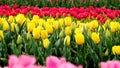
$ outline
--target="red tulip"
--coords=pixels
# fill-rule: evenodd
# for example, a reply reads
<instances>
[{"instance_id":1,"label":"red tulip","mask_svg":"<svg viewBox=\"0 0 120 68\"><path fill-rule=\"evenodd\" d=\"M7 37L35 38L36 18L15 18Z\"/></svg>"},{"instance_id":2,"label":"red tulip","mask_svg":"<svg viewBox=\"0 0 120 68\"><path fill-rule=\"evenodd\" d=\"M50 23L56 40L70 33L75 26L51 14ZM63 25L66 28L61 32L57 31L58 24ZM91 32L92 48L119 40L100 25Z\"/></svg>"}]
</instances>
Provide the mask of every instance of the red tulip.
<instances>
[{"instance_id":1,"label":"red tulip","mask_svg":"<svg viewBox=\"0 0 120 68\"><path fill-rule=\"evenodd\" d=\"M104 24L106 22L106 18L104 18L98 21L102 24Z\"/></svg>"},{"instance_id":2,"label":"red tulip","mask_svg":"<svg viewBox=\"0 0 120 68\"><path fill-rule=\"evenodd\" d=\"M15 4L11 7L14 9L18 8L18 6L19 5Z\"/></svg>"}]
</instances>

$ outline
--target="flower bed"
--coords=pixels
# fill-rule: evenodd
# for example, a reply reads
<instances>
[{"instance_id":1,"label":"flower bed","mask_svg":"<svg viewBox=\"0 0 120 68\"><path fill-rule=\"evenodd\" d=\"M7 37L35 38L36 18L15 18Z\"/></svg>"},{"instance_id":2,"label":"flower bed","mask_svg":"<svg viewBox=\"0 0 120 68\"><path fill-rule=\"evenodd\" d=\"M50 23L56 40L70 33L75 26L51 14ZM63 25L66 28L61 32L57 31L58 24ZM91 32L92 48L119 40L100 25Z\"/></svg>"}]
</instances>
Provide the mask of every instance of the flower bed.
<instances>
[{"instance_id":1,"label":"flower bed","mask_svg":"<svg viewBox=\"0 0 120 68\"><path fill-rule=\"evenodd\" d=\"M119 36L120 30L120 22L119 24L120 18L120 10L113 10L106 8L96 8L92 7L86 8L81 7L79 8L69 8L71 9L65 8L51 8L47 7L41 8L30 6L32 7L23 7L25 6L18 7L15 5L11 7L6 5L2 6L0 6L1 11L0 12L0 59L0 63L3 67L7 65L7 59L9 55L14 54L18 56L22 54L27 54L35 56L37 60L37 64L45 65L45 58L51 55L54 55L58 57L65 57L67 61L71 62L76 65L82 64L84 68L93 67L91 68L96 67L98 68L101 61L113 60L119 60L120 50L119 52L120 46L120 34Z\"/></svg>"}]
</instances>

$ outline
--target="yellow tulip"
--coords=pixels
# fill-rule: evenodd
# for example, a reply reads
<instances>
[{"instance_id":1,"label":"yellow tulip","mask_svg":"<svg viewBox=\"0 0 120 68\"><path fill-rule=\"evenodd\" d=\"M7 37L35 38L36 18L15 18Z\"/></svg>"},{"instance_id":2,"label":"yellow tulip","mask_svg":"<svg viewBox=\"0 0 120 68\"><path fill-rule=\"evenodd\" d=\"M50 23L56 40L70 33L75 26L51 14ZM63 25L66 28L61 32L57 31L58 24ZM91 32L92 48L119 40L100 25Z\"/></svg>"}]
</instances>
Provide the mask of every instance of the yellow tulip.
<instances>
[{"instance_id":1,"label":"yellow tulip","mask_svg":"<svg viewBox=\"0 0 120 68\"><path fill-rule=\"evenodd\" d=\"M14 32L15 26L16 24L15 23L11 23L11 31Z\"/></svg>"},{"instance_id":2,"label":"yellow tulip","mask_svg":"<svg viewBox=\"0 0 120 68\"><path fill-rule=\"evenodd\" d=\"M39 39L40 38L40 34L39 29L35 28L34 27L32 34L34 38L35 39Z\"/></svg>"},{"instance_id":3,"label":"yellow tulip","mask_svg":"<svg viewBox=\"0 0 120 68\"><path fill-rule=\"evenodd\" d=\"M44 48L48 48L50 42L48 38L44 39L43 40L43 46Z\"/></svg>"},{"instance_id":4,"label":"yellow tulip","mask_svg":"<svg viewBox=\"0 0 120 68\"><path fill-rule=\"evenodd\" d=\"M62 28L64 24L64 20L65 19L61 18L58 20L60 28Z\"/></svg>"},{"instance_id":5,"label":"yellow tulip","mask_svg":"<svg viewBox=\"0 0 120 68\"><path fill-rule=\"evenodd\" d=\"M0 30L0 40L1 42L4 38L4 35L2 30Z\"/></svg>"},{"instance_id":6,"label":"yellow tulip","mask_svg":"<svg viewBox=\"0 0 120 68\"><path fill-rule=\"evenodd\" d=\"M16 21L18 25L22 25L25 20L25 16L22 14L18 14L15 18Z\"/></svg>"},{"instance_id":7,"label":"yellow tulip","mask_svg":"<svg viewBox=\"0 0 120 68\"><path fill-rule=\"evenodd\" d=\"M48 24L52 25L55 20L53 19L55 18L48 18L47 21Z\"/></svg>"},{"instance_id":8,"label":"yellow tulip","mask_svg":"<svg viewBox=\"0 0 120 68\"><path fill-rule=\"evenodd\" d=\"M34 15L33 18L33 20L37 20L38 21L39 20L39 16L38 15Z\"/></svg>"},{"instance_id":9,"label":"yellow tulip","mask_svg":"<svg viewBox=\"0 0 120 68\"><path fill-rule=\"evenodd\" d=\"M111 32L115 32L119 30L120 29L120 25L119 22L111 22L110 24Z\"/></svg>"},{"instance_id":10,"label":"yellow tulip","mask_svg":"<svg viewBox=\"0 0 120 68\"><path fill-rule=\"evenodd\" d=\"M72 22L72 18L70 17L66 17L64 18L65 20L65 24L66 26L70 26Z\"/></svg>"},{"instance_id":11,"label":"yellow tulip","mask_svg":"<svg viewBox=\"0 0 120 68\"><path fill-rule=\"evenodd\" d=\"M81 33L77 33L73 36L75 37L76 44L81 45L84 43L85 39L83 34Z\"/></svg>"},{"instance_id":12,"label":"yellow tulip","mask_svg":"<svg viewBox=\"0 0 120 68\"><path fill-rule=\"evenodd\" d=\"M58 21L54 21L53 24L54 29L58 30Z\"/></svg>"},{"instance_id":13,"label":"yellow tulip","mask_svg":"<svg viewBox=\"0 0 120 68\"><path fill-rule=\"evenodd\" d=\"M47 29L48 34L52 34L53 33L53 29L52 25L48 24L46 24L45 27L46 31Z\"/></svg>"},{"instance_id":14,"label":"yellow tulip","mask_svg":"<svg viewBox=\"0 0 120 68\"><path fill-rule=\"evenodd\" d=\"M67 35L64 40L64 44L67 46L71 45L70 44L70 41L71 39L69 35Z\"/></svg>"},{"instance_id":15,"label":"yellow tulip","mask_svg":"<svg viewBox=\"0 0 120 68\"><path fill-rule=\"evenodd\" d=\"M75 28L75 33L81 33L81 29L79 28Z\"/></svg>"},{"instance_id":16,"label":"yellow tulip","mask_svg":"<svg viewBox=\"0 0 120 68\"><path fill-rule=\"evenodd\" d=\"M101 41L100 40L99 34L98 34L94 32L91 34L91 39L93 40L95 44L97 44Z\"/></svg>"},{"instance_id":17,"label":"yellow tulip","mask_svg":"<svg viewBox=\"0 0 120 68\"><path fill-rule=\"evenodd\" d=\"M92 31L93 30L92 23L86 23L86 29L88 29Z\"/></svg>"},{"instance_id":18,"label":"yellow tulip","mask_svg":"<svg viewBox=\"0 0 120 68\"><path fill-rule=\"evenodd\" d=\"M65 33L66 35L70 35L71 33L71 27L67 26L65 29Z\"/></svg>"},{"instance_id":19,"label":"yellow tulip","mask_svg":"<svg viewBox=\"0 0 120 68\"><path fill-rule=\"evenodd\" d=\"M14 17L13 16L9 16L8 20L10 23L14 22Z\"/></svg>"},{"instance_id":20,"label":"yellow tulip","mask_svg":"<svg viewBox=\"0 0 120 68\"><path fill-rule=\"evenodd\" d=\"M20 35L18 35L17 40L17 44L21 44L22 42L22 36Z\"/></svg>"},{"instance_id":21,"label":"yellow tulip","mask_svg":"<svg viewBox=\"0 0 120 68\"><path fill-rule=\"evenodd\" d=\"M94 20L89 23L92 23L92 28L95 29L98 27L98 21L96 20Z\"/></svg>"},{"instance_id":22,"label":"yellow tulip","mask_svg":"<svg viewBox=\"0 0 120 68\"><path fill-rule=\"evenodd\" d=\"M7 21L6 21L4 22L3 23L3 30L5 31L9 29L9 25Z\"/></svg>"},{"instance_id":23,"label":"yellow tulip","mask_svg":"<svg viewBox=\"0 0 120 68\"><path fill-rule=\"evenodd\" d=\"M32 23L27 23L27 30L28 32L32 32L35 27L35 23L34 23L30 22Z\"/></svg>"},{"instance_id":24,"label":"yellow tulip","mask_svg":"<svg viewBox=\"0 0 120 68\"><path fill-rule=\"evenodd\" d=\"M43 27L41 26L37 26L37 30L38 29L40 34L41 34L41 30L43 30Z\"/></svg>"},{"instance_id":25,"label":"yellow tulip","mask_svg":"<svg viewBox=\"0 0 120 68\"><path fill-rule=\"evenodd\" d=\"M38 20L39 24L39 26L43 26L46 22L45 20L41 18L41 19Z\"/></svg>"},{"instance_id":26,"label":"yellow tulip","mask_svg":"<svg viewBox=\"0 0 120 68\"><path fill-rule=\"evenodd\" d=\"M39 22L37 20L33 19L29 22L32 23L36 24L35 25L35 26L39 25Z\"/></svg>"},{"instance_id":27,"label":"yellow tulip","mask_svg":"<svg viewBox=\"0 0 120 68\"><path fill-rule=\"evenodd\" d=\"M116 27L114 22L111 22L110 24L111 32L115 32L116 31Z\"/></svg>"},{"instance_id":28,"label":"yellow tulip","mask_svg":"<svg viewBox=\"0 0 120 68\"><path fill-rule=\"evenodd\" d=\"M120 46L118 45L119 46L114 45L112 48L112 51L114 55L116 55L114 54L120 55Z\"/></svg>"},{"instance_id":29,"label":"yellow tulip","mask_svg":"<svg viewBox=\"0 0 120 68\"><path fill-rule=\"evenodd\" d=\"M41 38L43 39L48 38L48 34L46 30L41 30Z\"/></svg>"}]
</instances>

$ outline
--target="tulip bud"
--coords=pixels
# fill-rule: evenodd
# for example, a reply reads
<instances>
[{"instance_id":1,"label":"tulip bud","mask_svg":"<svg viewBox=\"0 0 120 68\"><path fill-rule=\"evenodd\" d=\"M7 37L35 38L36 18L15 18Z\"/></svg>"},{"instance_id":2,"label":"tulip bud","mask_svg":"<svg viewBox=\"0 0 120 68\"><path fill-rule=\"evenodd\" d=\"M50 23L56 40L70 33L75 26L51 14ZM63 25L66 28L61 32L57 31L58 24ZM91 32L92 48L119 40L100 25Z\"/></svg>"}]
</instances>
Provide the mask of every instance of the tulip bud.
<instances>
[{"instance_id":1,"label":"tulip bud","mask_svg":"<svg viewBox=\"0 0 120 68\"><path fill-rule=\"evenodd\" d=\"M69 35L67 35L64 40L64 44L67 46L71 45L70 44L70 41L71 39Z\"/></svg>"},{"instance_id":2,"label":"tulip bud","mask_svg":"<svg viewBox=\"0 0 120 68\"><path fill-rule=\"evenodd\" d=\"M59 34L60 39L61 38L64 37L65 33L64 35L64 30L63 28Z\"/></svg>"},{"instance_id":3,"label":"tulip bud","mask_svg":"<svg viewBox=\"0 0 120 68\"><path fill-rule=\"evenodd\" d=\"M22 39L21 35L18 35L17 40L17 44L21 44L22 43Z\"/></svg>"},{"instance_id":4,"label":"tulip bud","mask_svg":"<svg viewBox=\"0 0 120 68\"><path fill-rule=\"evenodd\" d=\"M107 38L108 37L110 36L110 31L107 29L105 34Z\"/></svg>"},{"instance_id":5,"label":"tulip bud","mask_svg":"<svg viewBox=\"0 0 120 68\"><path fill-rule=\"evenodd\" d=\"M44 48L48 48L50 42L48 38L44 39L43 40L43 44Z\"/></svg>"},{"instance_id":6,"label":"tulip bud","mask_svg":"<svg viewBox=\"0 0 120 68\"><path fill-rule=\"evenodd\" d=\"M31 36L30 32L28 32L27 35L27 40L30 40Z\"/></svg>"},{"instance_id":7,"label":"tulip bud","mask_svg":"<svg viewBox=\"0 0 120 68\"><path fill-rule=\"evenodd\" d=\"M16 24L15 23L11 23L11 31L14 32L14 29Z\"/></svg>"},{"instance_id":8,"label":"tulip bud","mask_svg":"<svg viewBox=\"0 0 120 68\"><path fill-rule=\"evenodd\" d=\"M87 33L88 37L91 37L91 30L89 29L88 28Z\"/></svg>"},{"instance_id":9,"label":"tulip bud","mask_svg":"<svg viewBox=\"0 0 120 68\"><path fill-rule=\"evenodd\" d=\"M108 56L108 48L105 52L105 56Z\"/></svg>"},{"instance_id":10,"label":"tulip bud","mask_svg":"<svg viewBox=\"0 0 120 68\"><path fill-rule=\"evenodd\" d=\"M70 35L71 33L71 27L67 26L65 29L65 33L66 35Z\"/></svg>"},{"instance_id":11,"label":"tulip bud","mask_svg":"<svg viewBox=\"0 0 120 68\"><path fill-rule=\"evenodd\" d=\"M0 40L1 42L4 38L4 35L2 30L0 30Z\"/></svg>"},{"instance_id":12,"label":"tulip bud","mask_svg":"<svg viewBox=\"0 0 120 68\"><path fill-rule=\"evenodd\" d=\"M18 34L19 31L19 27L16 23L15 25L15 29Z\"/></svg>"},{"instance_id":13,"label":"tulip bud","mask_svg":"<svg viewBox=\"0 0 120 68\"><path fill-rule=\"evenodd\" d=\"M76 28L77 24L74 22L73 21L71 26L73 30Z\"/></svg>"}]
</instances>

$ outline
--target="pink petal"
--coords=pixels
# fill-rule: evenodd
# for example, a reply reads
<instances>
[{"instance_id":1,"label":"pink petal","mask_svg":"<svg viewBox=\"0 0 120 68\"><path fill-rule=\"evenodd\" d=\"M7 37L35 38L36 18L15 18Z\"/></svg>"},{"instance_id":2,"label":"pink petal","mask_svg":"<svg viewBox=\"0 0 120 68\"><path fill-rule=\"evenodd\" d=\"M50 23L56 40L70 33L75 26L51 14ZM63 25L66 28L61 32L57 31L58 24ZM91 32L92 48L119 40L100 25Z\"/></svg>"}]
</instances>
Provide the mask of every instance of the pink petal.
<instances>
[{"instance_id":1,"label":"pink petal","mask_svg":"<svg viewBox=\"0 0 120 68\"><path fill-rule=\"evenodd\" d=\"M114 61L107 61L107 68L114 68Z\"/></svg>"},{"instance_id":2,"label":"pink petal","mask_svg":"<svg viewBox=\"0 0 120 68\"><path fill-rule=\"evenodd\" d=\"M34 65L36 61L35 57L30 56L26 55L21 55L19 58L19 64L21 64L26 67L26 66L33 65Z\"/></svg>"},{"instance_id":3,"label":"pink petal","mask_svg":"<svg viewBox=\"0 0 120 68\"><path fill-rule=\"evenodd\" d=\"M46 68L58 68L60 60L56 57L54 56L49 56L48 58L47 56L46 64Z\"/></svg>"},{"instance_id":4,"label":"pink petal","mask_svg":"<svg viewBox=\"0 0 120 68\"><path fill-rule=\"evenodd\" d=\"M18 56L13 55L9 56L8 64L10 68L11 67L16 64L18 63L18 58L16 57Z\"/></svg>"},{"instance_id":5,"label":"pink petal","mask_svg":"<svg viewBox=\"0 0 120 68\"><path fill-rule=\"evenodd\" d=\"M105 62L101 62L100 64L100 68L107 68L107 63Z\"/></svg>"},{"instance_id":6,"label":"pink petal","mask_svg":"<svg viewBox=\"0 0 120 68\"><path fill-rule=\"evenodd\" d=\"M118 61L114 61L114 68L120 68L120 62Z\"/></svg>"},{"instance_id":7,"label":"pink petal","mask_svg":"<svg viewBox=\"0 0 120 68\"><path fill-rule=\"evenodd\" d=\"M83 68L83 66L81 65L79 65L78 68Z\"/></svg>"},{"instance_id":8,"label":"pink petal","mask_svg":"<svg viewBox=\"0 0 120 68\"><path fill-rule=\"evenodd\" d=\"M17 65L12 65L14 66L10 68L25 68L25 67L19 64L15 64Z\"/></svg>"},{"instance_id":9,"label":"pink petal","mask_svg":"<svg viewBox=\"0 0 120 68\"><path fill-rule=\"evenodd\" d=\"M59 68L78 68L76 66L69 62L68 63L64 63L60 65L59 64Z\"/></svg>"},{"instance_id":10,"label":"pink petal","mask_svg":"<svg viewBox=\"0 0 120 68\"><path fill-rule=\"evenodd\" d=\"M65 63L66 63L66 59L65 58L61 58L60 60L60 64Z\"/></svg>"}]
</instances>

